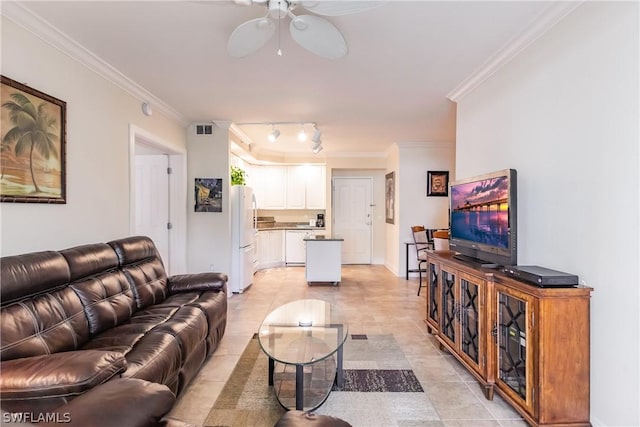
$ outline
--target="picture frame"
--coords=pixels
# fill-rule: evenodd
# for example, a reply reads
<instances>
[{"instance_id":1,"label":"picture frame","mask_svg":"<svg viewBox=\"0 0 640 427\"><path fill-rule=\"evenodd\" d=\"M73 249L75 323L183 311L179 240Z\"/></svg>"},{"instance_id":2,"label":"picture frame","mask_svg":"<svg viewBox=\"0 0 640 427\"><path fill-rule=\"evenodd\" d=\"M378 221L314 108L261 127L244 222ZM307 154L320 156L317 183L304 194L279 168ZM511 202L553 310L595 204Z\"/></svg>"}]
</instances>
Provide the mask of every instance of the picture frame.
<instances>
[{"instance_id":1,"label":"picture frame","mask_svg":"<svg viewBox=\"0 0 640 427\"><path fill-rule=\"evenodd\" d=\"M385 221L390 224L394 224L395 218L395 172L391 172L385 175Z\"/></svg>"},{"instance_id":2,"label":"picture frame","mask_svg":"<svg viewBox=\"0 0 640 427\"><path fill-rule=\"evenodd\" d=\"M448 197L449 191L449 171L427 171L427 197Z\"/></svg>"},{"instance_id":3,"label":"picture frame","mask_svg":"<svg viewBox=\"0 0 640 427\"><path fill-rule=\"evenodd\" d=\"M66 204L66 102L4 76L0 77L0 202Z\"/></svg>"},{"instance_id":4,"label":"picture frame","mask_svg":"<svg viewBox=\"0 0 640 427\"><path fill-rule=\"evenodd\" d=\"M194 212L222 212L222 204L223 200L222 196L223 188L223 178L195 178L195 183L194 187L195 193L195 201Z\"/></svg>"}]
</instances>

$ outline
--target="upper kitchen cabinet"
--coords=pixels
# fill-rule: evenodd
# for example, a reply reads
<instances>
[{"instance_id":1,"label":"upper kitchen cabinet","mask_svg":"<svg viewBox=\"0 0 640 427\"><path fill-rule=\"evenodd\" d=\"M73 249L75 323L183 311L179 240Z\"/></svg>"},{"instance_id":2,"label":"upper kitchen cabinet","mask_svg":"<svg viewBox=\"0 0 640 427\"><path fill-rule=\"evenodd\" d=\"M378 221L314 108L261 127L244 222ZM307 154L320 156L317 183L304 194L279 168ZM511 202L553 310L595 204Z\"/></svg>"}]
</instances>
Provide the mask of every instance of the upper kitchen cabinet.
<instances>
[{"instance_id":1,"label":"upper kitchen cabinet","mask_svg":"<svg viewBox=\"0 0 640 427\"><path fill-rule=\"evenodd\" d=\"M326 197L325 166L321 165L293 165L287 167L287 178L286 207L289 209L326 209Z\"/></svg>"},{"instance_id":2,"label":"upper kitchen cabinet","mask_svg":"<svg viewBox=\"0 0 640 427\"><path fill-rule=\"evenodd\" d=\"M254 166L251 171L252 175L252 185L255 189L257 204L259 209L326 209L326 174L324 165L269 165L267 166Z\"/></svg>"},{"instance_id":3,"label":"upper kitchen cabinet","mask_svg":"<svg viewBox=\"0 0 640 427\"><path fill-rule=\"evenodd\" d=\"M306 209L306 197L307 177L309 166L287 166L286 205L287 209Z\"/></svg>"},{"instance_id":4,"label":"upper kitchen cabinet","mask_svg":"<svg viewBox=\"0 0 640 427\"><path fill-rule=\"evenodd\" d=\"M287 166L259 166L252 169L256 178L255 183L255 191L258 209L287 209L286 201L287 189Z\"/></svg>"}]
</instances>

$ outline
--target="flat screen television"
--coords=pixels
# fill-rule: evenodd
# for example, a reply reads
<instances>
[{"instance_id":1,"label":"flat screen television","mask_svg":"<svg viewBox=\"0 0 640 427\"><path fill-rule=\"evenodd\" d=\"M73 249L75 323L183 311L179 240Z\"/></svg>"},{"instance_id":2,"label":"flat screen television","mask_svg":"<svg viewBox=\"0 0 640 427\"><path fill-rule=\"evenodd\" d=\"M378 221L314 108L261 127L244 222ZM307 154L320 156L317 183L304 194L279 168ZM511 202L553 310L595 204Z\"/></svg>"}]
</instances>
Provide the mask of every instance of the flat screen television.
<instances>
[{"instance_id":1,"label":"flat screen television","mask_svg":"<svg viewBox=\"0 0 640 427\"><path fill-rule=\"evenodd\" d=\"M456 252L456 258L485 267L494 268L504 266L517 265L517 175L515 169L507 169L466 179L458 180L450 184L450 246L452 251Z\"/></svg>"}]
</instances>

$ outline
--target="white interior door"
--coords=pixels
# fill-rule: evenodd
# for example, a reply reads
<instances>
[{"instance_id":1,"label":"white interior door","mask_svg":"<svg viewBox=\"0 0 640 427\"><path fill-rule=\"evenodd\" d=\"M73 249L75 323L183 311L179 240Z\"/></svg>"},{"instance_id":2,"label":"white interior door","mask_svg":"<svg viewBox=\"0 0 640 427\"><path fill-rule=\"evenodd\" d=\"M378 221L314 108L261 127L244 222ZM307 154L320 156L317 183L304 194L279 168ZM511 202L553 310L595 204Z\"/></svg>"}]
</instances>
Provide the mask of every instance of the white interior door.
<instances>
[{"instance_id":1,"label":"white interior door","mask_svg":"<svg viewBox=\"0 0 640 427\"><path fill-rule=\"evenodd\" d=\"M153 240L162 258L164 265L168 269L170 264L169 253L169 176L168 172L169 162L168 156L163 154L156 155L136 155L135 160L136 175L135 180L136 185L135 212L135 234L148 236Z\"/></svg>"},{"instance_id":2,"label":"white interior door","mask_svg":"<svg viewBox=\"0 0 640 427\"><path fill-rule=\"evenodd\" d=\"M372 178L346 178L334 177L333 182L333 233L344 238L342 253L342 264L371 264L372 202Z\"/></svg>"}]
</instances>

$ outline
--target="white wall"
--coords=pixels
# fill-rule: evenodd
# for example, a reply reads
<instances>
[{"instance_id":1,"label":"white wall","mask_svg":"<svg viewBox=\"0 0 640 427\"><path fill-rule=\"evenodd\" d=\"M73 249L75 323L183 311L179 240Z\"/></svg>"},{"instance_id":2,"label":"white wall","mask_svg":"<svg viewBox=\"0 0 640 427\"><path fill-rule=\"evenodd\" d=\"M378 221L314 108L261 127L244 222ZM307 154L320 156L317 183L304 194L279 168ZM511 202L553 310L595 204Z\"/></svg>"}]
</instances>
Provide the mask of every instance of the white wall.
<instances>
[{"instance_id":1,"label":"white wall","mask_svg":"<svg viewBox=\"0 0 640 427\"><path fill-rule=\"evenodd\" d=\"M398 255L399 263L396 273L401 276L406 274L406 248L404 242L413 240L410 226L421 225L428 229L447 229L449 221L448 215L449 197L427 197L427 171L450 171L450 180L455 174L455 144L451 142L422 142L420 143L399 143L399 172L396 177L397 182L398 200L397 224L400 243L398 247ZM417 264L414 247L409 247L409 268L416 268Z\"/></svg>"},{"instance_id":2,"label":"white wall","mask_svg":"<svg viewBox=\"0 0 640 427\"><path fill-rule=\"evenodd\" d=\"M195 135L193 129L195 125L190 125L187 132L188 160L187 168L188 172L189 204L187 218L187 242L188 248L187 267L190 272L206 271L213 270L231 274L231 235L230 198L230 170L229 137L228 124L214 125L214 131L212 136ZM223 178L223 197L222 212L195 212L195 195L194 188L195 178Z\"/></svg>"},{"instance_id":3,"label":"white wall","mask_svg":"<svg viewBox=\"0 0 640 427\"><path fill-rule=\"evenodd\" d=\"M639 134L638 130L639 58L638 2L585 2L570 15L474 91L458 102L456 175L463 177L510 167L518 170L519 263L540 265L577 274L593 289L591 308L591 412L593 425L640 426L639 337Z\"/></svg>"},{"instance_id":4,"label":"white wall","mask_svg":"<svg viewBox=\"0 0 640 427\"><path fill-rule=\"evenodd\" d=\"M162 138L178 151L183 151L186 144L184 128L179 123L156 112L150 117L143 115L140 101L22 28L3 16L1 23L2 74L67 102L67 204L61 205L6 203L0 204L1 216L1 256L48 249L62 249L80 244L109 241L129 235L129 125L132 124Z\"/></svg>"}]
</instances>

